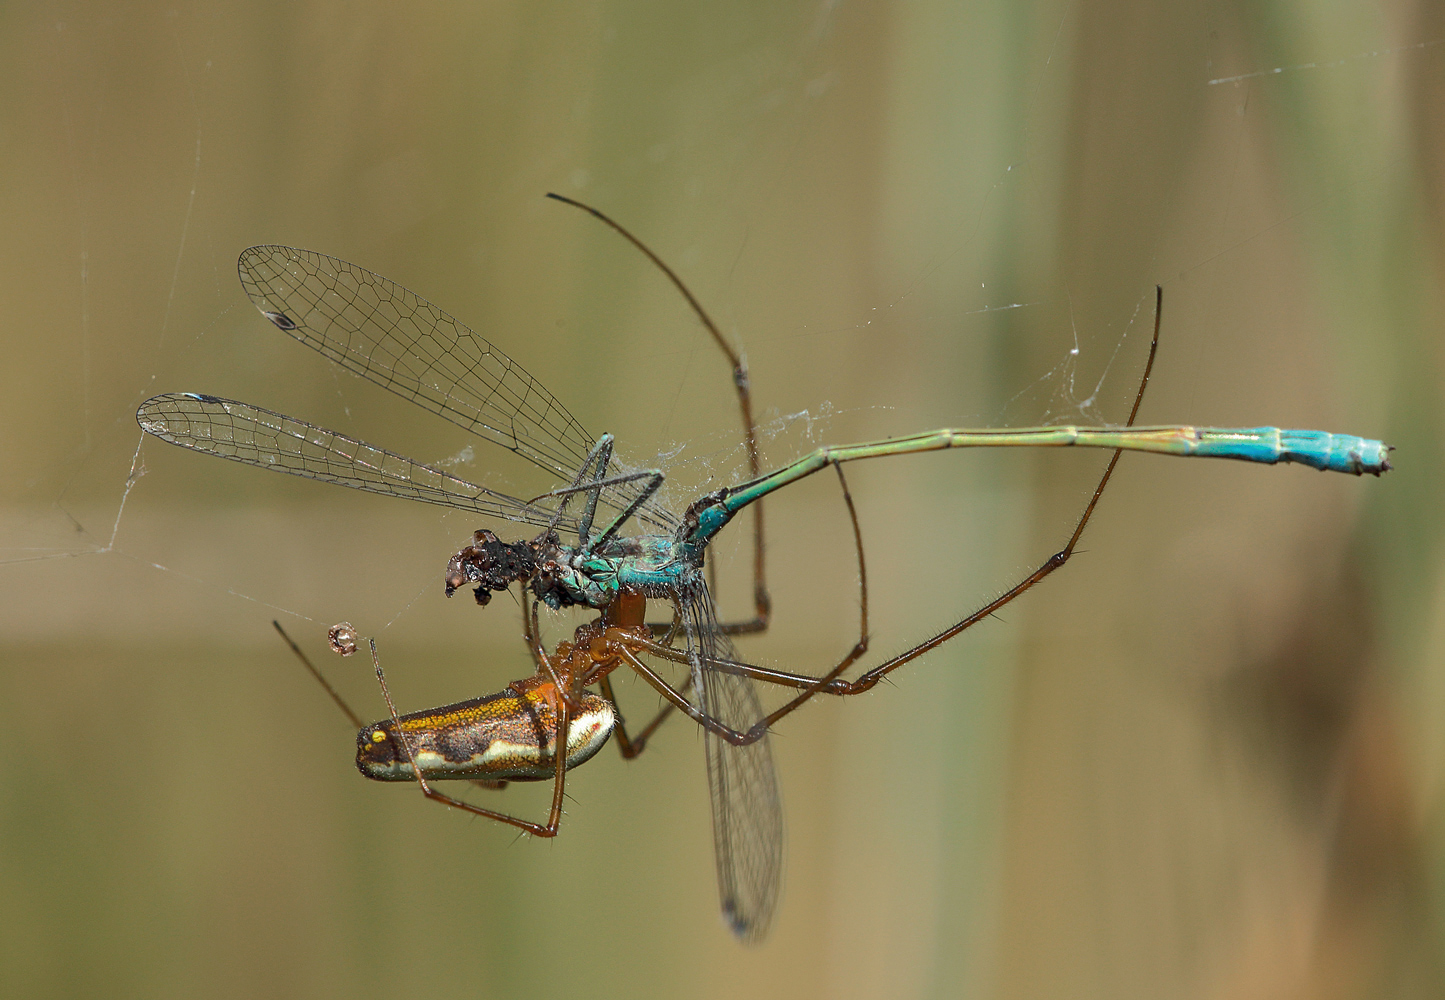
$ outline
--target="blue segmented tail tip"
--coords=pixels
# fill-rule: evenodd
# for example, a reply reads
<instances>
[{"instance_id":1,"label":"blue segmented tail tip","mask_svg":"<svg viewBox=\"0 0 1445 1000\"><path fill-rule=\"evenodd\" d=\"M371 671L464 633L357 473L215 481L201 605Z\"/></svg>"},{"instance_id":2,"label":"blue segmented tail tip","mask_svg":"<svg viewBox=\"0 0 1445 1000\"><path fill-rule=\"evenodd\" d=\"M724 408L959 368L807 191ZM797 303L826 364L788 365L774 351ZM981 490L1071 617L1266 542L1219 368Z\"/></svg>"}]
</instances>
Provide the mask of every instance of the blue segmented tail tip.
<instances>
[{"instance_id":1,"label":"blue segmented tail tip","mask_svg":"<svg viewBox=\"0 0 1445 1000\"><path fill-rule=\"evenodd\" d=\"M1190 449L1191 454L1242 459L1266 464L1297 463L1321 470L1358 475L1370 474L1378 476L1392 468L1387 457L1392 448L1380 441L1349 435L1318 431L1260 427L1240 430L1200 429Z\"/></svg>"},{"instance_id":2,"label":"blue segmented tail tip","mask_svg":"<svg viewBox=\"0 0 1445 1000\"><path fill-rule=\"evenodd\" d=\"M1388 460L1388 455L1392 448L1380 441L1347 435L1308 430L1281 430L1282 461L1305 464L1324 471L1338 471L1358 475L1371 474L1378 476L1392 468Z\"/></svg>"},{"instance_id":3,"label":"blue segmented tail tip","mask_svg":"<svg viewBox=\"0 0 1445 1000\"><path fill-rule=\"evenodd\" d=\"M1358 475L1370 474L1378 476L1392 468L1387 457L1392 448L1380 441L1349 435L1318 431L1260 427L1241 431L1202 429L1192 450L1194 454L1239 458L1266 464L1297 463L1321 470Z\"/></svg>"}]
</instances>

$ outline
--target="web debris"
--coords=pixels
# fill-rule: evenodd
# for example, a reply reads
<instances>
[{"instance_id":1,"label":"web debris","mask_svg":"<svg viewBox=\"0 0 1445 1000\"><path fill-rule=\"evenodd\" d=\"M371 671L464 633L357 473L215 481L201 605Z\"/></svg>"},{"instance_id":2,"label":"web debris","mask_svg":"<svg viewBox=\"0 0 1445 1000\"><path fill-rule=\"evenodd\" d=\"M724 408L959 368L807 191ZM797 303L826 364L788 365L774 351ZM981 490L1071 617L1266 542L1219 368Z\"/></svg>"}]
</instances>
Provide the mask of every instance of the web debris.
<instances>
[{"instance_id":1,"label":"web debris","mask_svg":"<svg viewBox=\"0 0 1445 1000\"><path fill-rule=\"evenodd\" d=\"M1146 299L1138 300L1121 336L1117 339L1103 370L1087 395L1080 398L1077 385L1078 366L1082 351L1077 324L1074 319L1072 297L1070 297L1070 321L1073 345L1062 360L1006 400L992 423L996 426L1008 426L1007 412L1021 399L1031 394L1040 386L1052 386L1047 403L1037 420L1044 425L1064 423L1082 418L1090 423L1105 426L1111 424L1098 409L1099 395L1133 328Z\"/></svg>"},{"instance_id":2,"label":"web debris","mask_svg":"<svg viewBox=\"0 0 1445 1000\"><path fill-rule=\"evenodd\" d=\"M1337 68L1359 60L1395 55L1406 52L1426 49L1445 43L1445 39L1438 39L1413 44L1376 50L1370 50L1339 59L1321 62L1311 62L1286 66L1281 66L1253 72L1208 80L1205 86L1212 86L1283 74L1289 72L1308 70Z\"/></svg>"}]
</instances>

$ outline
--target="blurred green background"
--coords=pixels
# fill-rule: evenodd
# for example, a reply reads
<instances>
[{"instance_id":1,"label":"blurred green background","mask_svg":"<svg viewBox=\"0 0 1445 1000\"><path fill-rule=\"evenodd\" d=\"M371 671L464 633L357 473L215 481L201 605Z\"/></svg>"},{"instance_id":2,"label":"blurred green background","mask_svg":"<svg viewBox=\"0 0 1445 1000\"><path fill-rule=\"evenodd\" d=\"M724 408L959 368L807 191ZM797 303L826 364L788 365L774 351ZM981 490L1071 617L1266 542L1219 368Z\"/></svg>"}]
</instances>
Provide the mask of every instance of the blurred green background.
<instances>
[{"instance_id":1,"label":"blurred green background","mask_svg":"<svg viewBox=\"0 0 1445 1000\"><path fill-rule=\"evenodd\" d=\"M7 765L0 776L0 993L30 997L476 996L1299 997L1439 996L1445 987L1441 794L1445 747L1445 580L1441 571L1441 239L1445 213L1445 12L1427 4L990 3L9 4L0 13L0 339L0 689ZM482 694L530 672L512 602L445 601L440 572L473 520L214 461L146 440L123 513L140 400L160 391L208 391L296 414L516 492L547 488L516 460L425 415L328 365L265 324L238 288L234 260L248 244L286 242L353 260L429 297L496 342L636 463L664 462L681 501L738 473L737 429L725 364L659 274L592 219L542 198L551 189L593 202L632 228L678 269L748 356L770 466L817 445L949 426L1122 420L1141 365L1154 284L1165 285L1164 342L1140 421L1315 427L1389 439L1399 468L1381 480L1126 455L1074 562L1037 591L863 698L811 706L780 725L775 741L789 832L784 899L769 941L744 950L717 918L701 739L675 724L630 765L609 750L572 777L561 836L536 842L357 776L349 728L271 632L276 616L319 658L327 625L346 618L377 641L405 709ZM1065 541L1105 455L954 453L868 463L849 471L869 553L875 655L899 651L1010 585ZM832 480L817 476L769 505L775 628L741 647L755 661L820 670L852 645L858 604L847 523ZM739 531L719 549L723 610L746 607L746 562ZM367 715L383 711L365 663L321 662ZM506 808L542 816L546 790L511 788ZM621 692L640 716L656 699L630 681Z\"/></svg>"}]
</instances>

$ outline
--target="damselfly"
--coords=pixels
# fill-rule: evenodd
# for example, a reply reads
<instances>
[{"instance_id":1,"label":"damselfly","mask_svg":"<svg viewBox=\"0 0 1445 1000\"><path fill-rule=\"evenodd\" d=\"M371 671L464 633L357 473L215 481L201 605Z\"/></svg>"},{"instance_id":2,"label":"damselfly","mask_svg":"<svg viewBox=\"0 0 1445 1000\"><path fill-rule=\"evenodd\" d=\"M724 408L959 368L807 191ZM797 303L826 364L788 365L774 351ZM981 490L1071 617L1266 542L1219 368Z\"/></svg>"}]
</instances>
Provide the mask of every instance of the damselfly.
<instances>
[{"instance_id":1,"label":"damselfly","mask_svg":"<svg viewBox=\"0 0 1445 1000\"><path fill-rule=\"evenodd\" d=\"M782 815L767 737L768 727L818 693L845 695L870 689L887 673L940 645L1025 592L1069 559L1124 449L1258 462L1297 462L1324 470L1377 475L1389 469L1386 446L1377 441L1313 431L1134 426L1158 344L1158 304L1153 342L1128 421L1123 427L1043 427L1002 430L947 429L895 439L821 448L774 472L761 475L745 365L679 278L640 241L596 209L553 195L592 213L644 252L679 289L732 364L750 469L746 482L705 494L676 515L656 500L665 475L658 468L616 472L611 435L589 436L554 396L493 345L426 300L373 273L334 258L286 247L253 247L240 255L240 281L253 302L274 325L354 373L528 459L557 478L560 486L529 501L511 497L342 434L250 404L187 392L153 397L137 411L141 428L167 442L241 462L373 492L430 502L542 528L533 539L508 542L483 529L448 562L446 592L474 583L478 604L517 581L522 587L528 641L538 672L497 695L408 716L397 713L377 664L391 719L359 729L358 764L370 778L418 782L428 797L548 837L558 830L566 771L594 755L615 729L625 757L634 755L670 710L680 710L704 727L722 908L736 934L750 940L765 934L775 906L781 870ZM1004 594L935 636L847 681L841 677L867 651L867 590L861 536L840 465L850 461L953 447L1076 446L1115 450L1065 548ZM747 664L735 656L729 636L766 629L769 615L760 500L771 492L831 465L838 474L855 532L862 592L859 641L831 670L815 676ZM754 518L754 617L743 622L720 623L704 571L707 548L723 527L749 505ZM492 786L511 780L554 780L553 804L546 823L539 824L445 796L427 780L468 779ZM668 704L653 722L630 740L620 726L608 674L620 665L634 669ZM549 653L539 633L537 601L555 610L580 605L603 613ZM768 682L797 692L780 707L765 713L752 681ZM667 601L672 621L651 626L644 621L647 599ZM684 671L681 684L665 676L675 667ZM622 533L635 520L642 531Z\"/></svg>"}]
</instances>

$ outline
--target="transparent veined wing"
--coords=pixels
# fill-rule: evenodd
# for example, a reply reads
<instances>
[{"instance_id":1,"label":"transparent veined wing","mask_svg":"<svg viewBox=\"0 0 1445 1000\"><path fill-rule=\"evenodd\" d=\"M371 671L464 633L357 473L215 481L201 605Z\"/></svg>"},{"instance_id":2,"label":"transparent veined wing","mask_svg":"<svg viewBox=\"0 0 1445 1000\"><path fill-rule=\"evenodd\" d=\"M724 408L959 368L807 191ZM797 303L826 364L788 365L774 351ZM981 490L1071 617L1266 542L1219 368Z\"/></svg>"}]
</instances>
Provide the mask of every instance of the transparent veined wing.
<instances>
[{"instance_id":1,"label":"transparent veined wing","mask_svg":"<svg viewBox=\"0 0 1445 1000\"><path fill-rule=\"evenodd\" d=\"M388 279L337 258L288 246L253 246L242 253L237 267L244 290L265 317L280 329L347 370L535 463L565 484L581 468L596 440L546 388L492 343L431 302ZM637 495L637 484L627 483L605 490L601 502L622 511ZM648 503L638 515L655 524L673 526L676 520L654 503Z\"/></svg>"},{"instance_id":2,"label":"transparent veined wing","mask_svg":"<svg viewBox=\"0 0 1445 1000\"><path fill-rule=\"evenodd\" d=\"M576 530L573 518L556 518L554 511L475 485L448 472L311 423L242 402L202 394L178 393L156 396L144 402L136 413L141 429L172 444L257 467L386 495L422 501L544 527L556 523L568 530Z\"/></svg>"},{"instance_id":3,"label":"transparent veined wing","mask_svg":"<svg viewBox=\"0 0 1445 1000\"><path fill-rule=\"evenodd\" d=\"M768 736L745 746L736 746L708 731L704 739L711 799L717 872L722 913L736 935L744 941L760 941L769 929L781 890L784 833L781 802ZM707 662L737 660L731 642L718 628L711 597L703 587L684 604L684 616L698 707L709 717L736 731L747 731L765 715L753 683L745 676L707 668Z\"/></svg>"}]
</instances>

